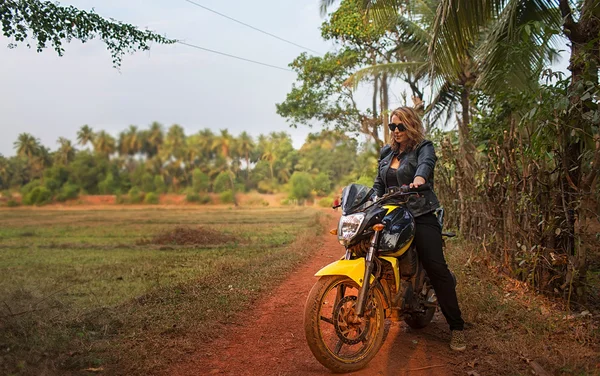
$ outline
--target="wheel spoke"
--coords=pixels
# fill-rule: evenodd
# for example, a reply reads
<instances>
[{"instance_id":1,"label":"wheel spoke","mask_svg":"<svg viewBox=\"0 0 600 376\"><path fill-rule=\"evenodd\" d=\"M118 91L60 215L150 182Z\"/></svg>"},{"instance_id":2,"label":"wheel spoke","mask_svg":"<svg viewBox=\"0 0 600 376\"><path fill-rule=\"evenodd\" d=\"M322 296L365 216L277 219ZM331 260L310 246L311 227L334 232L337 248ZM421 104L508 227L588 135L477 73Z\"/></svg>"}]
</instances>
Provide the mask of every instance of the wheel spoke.
<instances>
[{"instance_id":1,"label":"wheel spoke","mask_svg":"<svg viewBox=\"0 0 600 376\"><path fill-rule=\"evenodd\" d=\"M338 356L344 343L340 340L341 341L338 341L334 350L334 353Z\"/></svg>"},{"instance_id":2,"label":"wheel spoke","mask_svg":"<svg viewBox=\"0 0 600 376\"><path fill-rule=\"evenodd\" d=\"M322 316L320 318L321 320L326 322L332 325L334 324L332 319Z\"/></svg>"}]
</instances>

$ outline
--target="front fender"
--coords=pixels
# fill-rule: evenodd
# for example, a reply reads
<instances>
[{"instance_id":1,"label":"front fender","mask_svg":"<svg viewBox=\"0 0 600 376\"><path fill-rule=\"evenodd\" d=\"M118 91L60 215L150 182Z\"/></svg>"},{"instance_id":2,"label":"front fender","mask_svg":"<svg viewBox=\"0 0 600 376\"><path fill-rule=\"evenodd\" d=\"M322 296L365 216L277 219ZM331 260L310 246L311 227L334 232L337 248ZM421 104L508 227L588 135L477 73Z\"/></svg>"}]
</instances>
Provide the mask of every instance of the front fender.
<instances>
[{"instance_id":1,"label":"front fender","mask_svg":"<svg viewBox=\"0 0 600 376\"><path fill-rule=\"evenodd\" d=\"M339 260L332 263L319 270L314 276L341 275L346 276L350 278L354 281L360 286L362 286L362 284L365 272L365 258L360 258L352 260ZM375 279L371 276L371 282Z\"/></svg>"}]
</instances>

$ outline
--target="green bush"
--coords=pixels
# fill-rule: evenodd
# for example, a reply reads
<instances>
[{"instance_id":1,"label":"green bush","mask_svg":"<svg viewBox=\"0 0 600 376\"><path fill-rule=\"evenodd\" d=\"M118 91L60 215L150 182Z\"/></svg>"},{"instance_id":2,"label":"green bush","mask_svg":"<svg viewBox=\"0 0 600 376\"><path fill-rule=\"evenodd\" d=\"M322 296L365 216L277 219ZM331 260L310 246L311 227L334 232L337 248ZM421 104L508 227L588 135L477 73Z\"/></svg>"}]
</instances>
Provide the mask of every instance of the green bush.
<instances>
[{"instance_id":1,"label":"green bush","mask_svg":"<svg viewBox=\"0 0 600 376\"><path fill-rule=\"evenodd\" d=\"M314 188L316 191L318 195L323 196L328 194L331 192L331 188L332 184L330 179L328 175L325 173L321 172L315 177L314 184Z\"/></svg>"},{"instance_id":2,"label":"green bush","mask_svg":"<svg viewBox=\"0 0 600 376\"><path fill-rule=\"evenodd\" d=\"M70 199L74 199L78 198L79 194L79 188L77 185L70 183L66 183L60 190L56 198L56 200L60 202L64 202Z\"/></svg>"},{"instance_id":3,"label":"green bush","mask_svg":"<svg viewBox=\"0 0 600 376\"><path fill-rule=\"evenodd\" d=\"M57 192L61 187L60 182L54 179L50 178L44 180L44 184L43 186L49 190L51 192Z\"/></svg>"},{"instance_id":4,"label":"green bush","mask_svg":"<svg viewBox=\"0 0 600 376\"><path fill-rule=\"evenodd\" d=\"M333 199L328 197L324 197L326 198L323 198L318 201L318 205L321 207L330 208L333 206Z\"/></svg>"},{"instance_id":5,"label":"green bush","mask_svg":"<svg viewBox=\"0 0 600 376\"><path fill-rule=\"evenodd\" d=\"M24 196L28 194L34 189L41 186L41 180L40 182L39 178L28 183L21 188L20 192L22 196Z\"/></svg>"},{"instance_id":6,"label":"green bush","mask_svg":"<svg viewBox=\"0 0 600 376\"><path fill-rule=\"evenodd\" d=\"M374 179L374 175L373 177L365 176L361 176L357 182L356 180L356 184L360 184L365 186L370 187L373 185Z\"/></svg>"},{"instance_id":7,"label":"green bush","mask_svg":"<svg viewBox=\"0 0 600 376\"><path fill-rule=\"evenodd\" d=\"M218 193L223 193L231 189L231 180L229 174L229 172L225 171L221 171L217 176L214 181L213 186L213 192Z\"/></svg>"},{"instance_id":8,"label":"green bush","mask_svg":"<svg viewBox=\"0 0 600 376\"><path fill-rule=\"evenodd\" d=\"M201 171L201 170L197 168L193 170L192 175L192 186L194 191L197 192L207 192L210 186L210 181L209 176Z\"/></svg>"},{"instance_id":9,"label":"green bush","mask_svg":"<svg viewBox=\"0 0 600 376\"><path fill-rule=\"evenodd\" d=\"M40 186L35 188L34 188L28 193L23 197L23 204L28 205L43 205L51 202L52 198L52 193L45 187Z\"/></svg>"},{"instance_id":10,"label":"green bush","mask_svg":"<svg viewBox=\"0 0 600 376\"><path fill-rule=\"evenodd\" d=\"M155 192L154 177L150 174L145 172L142 178L142 189L145 193L154 192Z\"/></svg>"},{"instance_id":11,"label":"green bush","mask_svg":"<svg viewBox=\"0 0 600 376\"><path fill-rule=\"evenodd\" d=\"M113 194L118 188L118 183L115 179L113 174L109 172L105 179L98 184L99 192L99 193L104 194Z\"/></svg>"},{"instance_id":12,"label":"green bush","mask_svg":"<svg viewBox=\"0 0 600 376\"><path fill-rule=\"evenodd\" d=\"M128 202L132 204L135 204L142 203L144 199L144 193L143 193L136 187L134 187L129 190L128 195Z\"/></svg>"},{"instance_id":13,"label":"green bush","mask_svg":"<svg viewBox=\"0 0 600 376\"><path fill-rule=\"evenodd\" d=\"M19 206L19 204L16 200L12 199L9 199L6 204L8 208L9 207L15 207Z\"/></svg>"},{"instance_id":14,"label":"green bush","mask_svg":"<svg viewBox=\"0 0 600 376\"><path fill-rule=\"evenodd\" d=\"M231 190L227 190L221 193L220 192L219 198L221 203L225 204L234 202L234 195L232 191Z\"/></svg>"},{"instance_id":15,"label":"green bush","mask_svg":"<svg viewBox=\"0 0 600 376\"><path fill-rule=\"evenodd\" d=\"M153 192L149 192L151 193L147 193L144 198L144 203L149 204L158 204L159 202L159 195Z\"/></svg>"},{"instance_id":16,"label":"green bush","mask_svg":"<svg viewBox=\"0 0 600 376\"><path fill-rule=\"evenodd\" d=\"M154 182L155 192L158 193L164 193L167 191L167 187L162 176L158 175L157 174L154 178Z\"/></svg>"},{"instance_id":17,"label":"green bush","mask_svg":"<svg viewBox=\"0 0 600 376\"><path fill-rule=\"evenodd\" d=\"M186 201L192 203L207 204L211 202L211 198L208 195L204 194L201 195L197 193L193 192L189 192L186 196Z\"/></svg>"},{"instance_id":18,"label":"green bush","mask_svg":"<svg viewBox=\"0 0 600 376\"><path fill-rule=\"evenodd\" d=\"M296 199L302 201L311 197L311 193L313 188L313 183L312 179L308 173L304 172L300 172L296 171L290 178L290 198Z\"/></svg>"}]
</instances>

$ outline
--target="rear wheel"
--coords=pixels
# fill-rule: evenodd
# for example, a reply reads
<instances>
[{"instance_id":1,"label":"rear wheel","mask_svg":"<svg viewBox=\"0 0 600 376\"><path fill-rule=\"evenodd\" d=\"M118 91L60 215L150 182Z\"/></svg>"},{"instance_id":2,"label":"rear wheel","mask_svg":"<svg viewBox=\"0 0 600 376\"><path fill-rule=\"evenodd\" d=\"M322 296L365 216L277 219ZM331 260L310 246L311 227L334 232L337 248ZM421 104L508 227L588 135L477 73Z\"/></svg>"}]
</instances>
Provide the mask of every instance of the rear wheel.
<instances>
[{"instance_id":1,"label":"rear wheel","mask_svg":"<svg viewBox=\"0 0 600 376\"><path fill-rule=\"evenodd\" d=\"M360 318L356 316L355 309L359 288L358 284L346 276L324 276L319 279L310 292L305 308L304 325L306 338L310 349L317 360L333 372L342 373L355 371L365 367L376 354L383 343L385 323L382 294L376 289L372 289L367 299L364 316Z\"/></svg>"},{"instance_id":2,"label":"rear wheel","mask_svg":"<svg viewBox=\"0 0 600 376\"><path fill-rule=\"evenodd\" d=\"M415 313L411 314L404 318L405 323L409 325L412 329L420 329L424 328L429 325L432 320L435 313L436 307L430 307L424 312Z\"/></svg>"}]
</instances>

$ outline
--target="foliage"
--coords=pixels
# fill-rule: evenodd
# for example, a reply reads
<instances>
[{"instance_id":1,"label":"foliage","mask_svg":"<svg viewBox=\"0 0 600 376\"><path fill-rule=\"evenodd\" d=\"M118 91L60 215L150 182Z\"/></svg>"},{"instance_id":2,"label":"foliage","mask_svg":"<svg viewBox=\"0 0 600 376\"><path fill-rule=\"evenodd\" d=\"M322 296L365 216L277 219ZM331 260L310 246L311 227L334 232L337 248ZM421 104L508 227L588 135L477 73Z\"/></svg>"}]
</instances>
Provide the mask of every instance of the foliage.
<instances>
[{"instance_id":1,"label":"foliage","mask_svg":"<svg viewBox=\"0 0 600 376\"><path fill-rule=\"evenodd\" d=\"M56 201L63 202L71 199L75 199L78 197L80 188L76 185L70 183L66 183L68 184L63 185L60 190L56 197Z\"/></svg>"},{"instance_id":2,"label":"foliage","mask_svg":"<svg viewBox=\"0 0 600 376\"><path fill-rule=\"evenodd\" d=\"M331 208L333 205L334 199L329 197L324 197L319 200L318 203L319 206L325 208Z\"/></svg>"},{"instance_id":3,"label":"foliage","mask_svg":"<svg viewBox=\"0 0 600 376\"><path fill-rule=\"evenodd\" d=\"M154 178L153 182L154 188L156 193L166 193L167 188L165 183L163 177L159 175L155 175Z\"/></svg>"},{"instance_id":4,"label":"foliage","mask_svg":"<svg viewBox=\"0 0 600 376\"><path fill-rule=\"evenodd\" d=\"M194 191L199 192L209 192L208 191L210 187L210 180L208 175L203 172L198 168L195 168L193 172L193 178L192 176L193 181L192 186L194 190Z\"/></svg>"},{"instance_id":5,"label":"foliage","mask_svg":"<svg viewBox=\"0 0 600 376\"><path fill-rule=\"evenodd\" d=\"M314 185L313 180L309 174L305 172L295 172L292 176L290 180L290 198L299 200L303 200L311 198L312 194L313 186Z\"/></svg>"},{"instance_id":6,"label":"foliage","mask_svg":"<svg viewBox=\"0 0 600 376\"><path fill-rule=\"evenodd\" d=\"M217 193L221 193L231 189L231 178L228 171L221 171L217 176L213 184L213 191Z\"/></svg>"},{"instance_id":7,"label":"foliage","mask_svg":"<svg viewBox=\"0 0 600 376\"><path fill-rule=\"evenodd\" d=\"M331 190L332 183L328 175L324 173L320 173L315 177L314 182L314 188L317 193L317 195L323 196L328 194Z\"/></svg>"},{"instance_id":8,"label":"foliage","mask_svg":"<svg viewBox=\"0 0 600 376\"><path fill-rule=\"evenodd\" d=\"M221 203L225 204L234 203L235 199L234 194L231 190L225 190L219 194L219 199Z\"/></svg>"},{"instance_id":9,"label":"foliage","mask_svg":"<svg viewBox=\"0 0 600 376\"><path fill-rule=\"evenodd\" d=\"M194 203L207 204L211 202L211 197L206 194L200 194L193 192L191 192L186 195L186 201L190 203Z\"/></svg>"},{"instance_id":10,"label":"foliage","mask_svg":"<svg viewBox=\"0 0 600 376\"><path fill-rule=\"evenodd\" d=\"M136 187L133 187L129 190L127 199L129 204L138 204L143 202L144 200L145 194L142 192Z\"/></svg>"},{"instance_id":11,"label":"foliage","mask_svg":"<svg viewBox=\"0 0 600 376\"><path fill-rule=\"evenodd\" d=\"M29 48L31 39L36 40L36 48L39 53L50 44L60 57L64 54L63 42L78 39L84 42L99 37L106 45L111 54L114 66L119 67L124 54L139 50L144 51L149 49L152 42L164 44L170 44L176 42L147 30L139 30L132 25L108 20L101 17L94 12L83 11L71 6L63 7L50 1L28 0L5 0L0 7L0 22L2 23L4 36L15 41L8 46L13 47L20 43L25 43Z\"/></svg>"},{"instance_id":12,"label":"foliage","mask_svg":"<svg viewBox=\"0 0 600 376\"><path fill-rule=\"evenodd\" d=\"M22 201L24 205L35 205L39 206L47 204L51 202L52 198L52 192L43 186L37 186L27 193L23 197Z\"/></svg>"},{"instance_id":13,"label":"foliage","mask_svg":"<svg viewBox=\"0 0 600 376\"><path fill-rule=\"evenodd\" d=\"M144 203L149 204L158 204L159 202L159 197L156 193L152 192L148 192L150 193L146 193L144 197Z\"/></svg>"},{"instance_id":14,"label":"foliage","mask_svg":"<svg viewBox=\"0 0 600 376\"><path fill-rule=\"evenodd\" d=\"M19 203L14 199L9 199L6 203L7 207L18 207L19 205Z\"/></svg>"}]
</instances>

